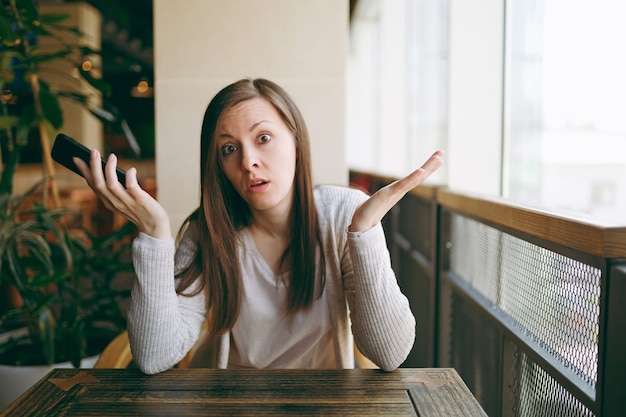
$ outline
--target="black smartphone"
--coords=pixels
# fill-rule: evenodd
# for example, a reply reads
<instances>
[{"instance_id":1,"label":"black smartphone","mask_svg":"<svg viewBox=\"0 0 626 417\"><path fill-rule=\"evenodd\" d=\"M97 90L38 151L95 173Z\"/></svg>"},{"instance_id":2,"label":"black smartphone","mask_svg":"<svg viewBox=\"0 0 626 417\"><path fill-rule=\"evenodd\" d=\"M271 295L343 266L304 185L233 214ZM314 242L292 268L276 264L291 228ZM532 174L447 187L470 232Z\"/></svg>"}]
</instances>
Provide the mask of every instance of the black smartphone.
<instances>
[{"instance_id":1,"label":"black smartphone","mask_svg":"<svg viewBox=\"0 0 626 417\"><path fill-rule=\"evenodd\" d=\"M82 174L78 168L71 159L76 156L86 162L89 166L89 160L90 150L79 142L63 134L58 134L53 145L51 152L52 158L59 163L76 173L82 176ZM116 170L118 179L121 184L126 188L126 175L125 171L118 167ZM103 171L106 164L106 160L102 157L102 165Z\"/></svg>"}]
</instances>

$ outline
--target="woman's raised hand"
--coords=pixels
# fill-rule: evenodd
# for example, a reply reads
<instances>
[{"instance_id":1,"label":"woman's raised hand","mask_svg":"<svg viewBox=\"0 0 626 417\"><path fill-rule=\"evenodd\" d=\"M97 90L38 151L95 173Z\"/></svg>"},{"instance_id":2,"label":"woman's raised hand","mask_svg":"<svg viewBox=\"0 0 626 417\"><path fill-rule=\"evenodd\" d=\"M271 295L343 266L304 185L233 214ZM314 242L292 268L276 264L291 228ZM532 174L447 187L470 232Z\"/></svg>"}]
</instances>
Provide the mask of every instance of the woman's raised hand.
<instances>
[{"instance_id":1,"label":"woman's raised hand","mask_svg":"<svg viewBox=\"0 0 626 417\"><path fill-rule=\"evenodd\" d=\"M378 224L389 210L412 189L420 185L434 172L443 164L443 151L438 150L419 168L407 176L392 183L382 188L375 193L366 201L357 208L353 216L349 231L365 231Z\"/></svg>"},{"instance_id":2,"label":"woman's raised hand","mask_svg":"<svg viewBox=\"0 0 626 417\"><path fill-rule=\"evenodd\" d=\"M74 157L73 161L86 179L88 184L103 202L105 207L121 215L136 225L140 231L158 239L171 239L171 233L169 217L164 208L148 193L139 186L136 169L131 167L126 174L126 188L119 182L116 173L117 159L114 154L109 155L104 171L102 167L100 153L96 150L92 150L90 154L89 166L79 158Z\"/></svg>"}]
</instances>

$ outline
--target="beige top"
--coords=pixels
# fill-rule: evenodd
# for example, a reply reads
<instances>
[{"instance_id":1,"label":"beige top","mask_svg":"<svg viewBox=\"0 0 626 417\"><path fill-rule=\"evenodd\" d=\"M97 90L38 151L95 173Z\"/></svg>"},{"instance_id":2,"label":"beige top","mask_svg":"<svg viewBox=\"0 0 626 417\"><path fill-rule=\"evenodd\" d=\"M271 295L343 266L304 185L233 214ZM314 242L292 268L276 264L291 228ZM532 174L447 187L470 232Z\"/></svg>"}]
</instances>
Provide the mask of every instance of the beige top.
<instances>
[{"instance_id":1,"label":"beige top","mask_svg":"<svg viewBox=\"0 0 626 417\"><path fill-rule=\"evenodd\" d=\"M380 223L366 232L347 232L354 211L367 197L363 192L349 188L333 186L318 186L315 190L315 201L319 216L325 260L326 285L325 289L331 325L336 368L354 368L353 340L363 354L383 370L393 370L402 364L413 346L415 335L415 320L405 296L401 293L391 266L383 230ZM182 360L192 347L197 350L190 365L224 368L228 367L231 336L230 331L219 338L204 337L200 332L207 312L204 293L191 297L178 296L175 291L174 271L188 263L195 253L194 228L190 227L176 250L173 240L158 240L141 233L133 243L133 258L137 278L133 286L128 318L129 337L135 363L144 373L157 373L168 369ZM241 262L248 262L245 258L240 257Z\"/></svg>"},{"instance_id":2,"label":"beige top","mask_svg":"<svg viewBox=\"0 0 626 417\"><path fill-rule=\"evenodd\" d=\"M231 332L230 348L228 368L266 368L335 369L335 358L329 308L325 290L320 298L315 299L310 309L286 316L284 308L287 302L287 287L284 283L288 272L278 277L262 256L248 231L244 230L241 234L243 243L240 254L242 262L243 299L240 314Z\"/></svg>"}]
</instances>

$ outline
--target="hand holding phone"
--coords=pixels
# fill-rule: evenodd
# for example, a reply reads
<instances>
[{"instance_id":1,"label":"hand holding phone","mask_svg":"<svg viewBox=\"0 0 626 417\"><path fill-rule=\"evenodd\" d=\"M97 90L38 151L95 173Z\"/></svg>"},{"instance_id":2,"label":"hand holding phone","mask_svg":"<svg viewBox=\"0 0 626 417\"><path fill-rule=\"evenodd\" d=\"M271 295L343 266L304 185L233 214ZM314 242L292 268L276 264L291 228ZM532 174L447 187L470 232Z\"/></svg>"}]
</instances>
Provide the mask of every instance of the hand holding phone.
<instances>
[{"instance_id":1,"label":"hand holding phone","mask_svg":"<svg viewBox=\"0 0 626 417\"><path fill-rule=\"evenodd\" d=\"M140 231L157 239L168 239L172 238L169 216L165 210L154 197L138 186L126 192L117 189L103 189L98 195L108 208L136 225ZM89 166L90 154L89 149L71 138L63 134L57 134L51 153L54 160L76 173L83 176L79 169L74 163L72 157L78 157ZM117 177L121 184L126 188L126 174L124 170L117 168ZM104 170L107 161L102 157L102 169Z\"/></svg>"},{"instance_id":2,"label":"hand holding phone","mask_svg":"<svg viewBox=\"0 0 626 417\"><path fill-rule=\"evenodd\" d=\"M89 166L89 160L90 150L82 144L63 134L58 134L53 145L51 152L52 158L56 161L79 175L83 176L79 169L74 163L72 159L73 157L77 157L83 160ZM126 188L126 175L125 171L118 167L116 171L119 182ZM102 169L104 170L106 163L106 159L102 158Z\"/></svg>"}]
</instances>

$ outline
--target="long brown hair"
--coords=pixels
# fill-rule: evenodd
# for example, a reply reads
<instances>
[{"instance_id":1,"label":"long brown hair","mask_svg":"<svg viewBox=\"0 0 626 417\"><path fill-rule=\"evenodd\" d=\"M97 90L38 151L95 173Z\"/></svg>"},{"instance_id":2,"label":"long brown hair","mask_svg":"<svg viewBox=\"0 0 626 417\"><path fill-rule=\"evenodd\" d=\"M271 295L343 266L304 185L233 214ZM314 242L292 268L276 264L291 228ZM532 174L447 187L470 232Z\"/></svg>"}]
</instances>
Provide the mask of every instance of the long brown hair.
<instances>
[{"instance_id":1,"label":"long brown hair","mask_svg":"<svg viewBox=\"0 0 626 417\"><path fill-rule=\"evenodd\" d=\"M241 303L242 284L238 250L238 231L251 225L253 220L250 209L225 176L215 138L215 133L222 114L228 109L244 101L260 97L272 104L294 136L296 147L296 162L293 203L289 221L291 238L288 246L281 258L281 271L289 270L287 313L306 309L321 292L324 285L324 252L320 250L320 284L318 295L315 290L317 249L322 247L319 223L314 202L309 134L302 115L289 95L279 85L264 79L242 79L229 85L218 92L208 105L204 117L201 134L200 164L201 172L201 188L200 205L185 221L179 233L179 240L187 226L194 222L197 229L197 252L193 261L178 276L181 280L178 287L179 293L188 288L200 274L203 283L198 291L205 291L207 302L208 331L213 335L222 334L232 328L239 314Z\"/></svg>"}]
</instances>

